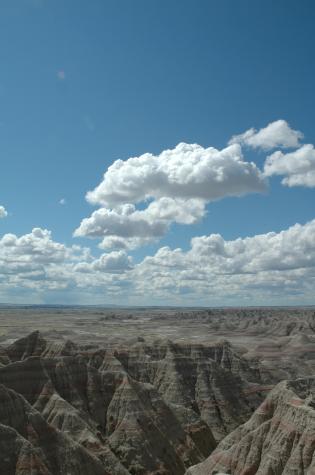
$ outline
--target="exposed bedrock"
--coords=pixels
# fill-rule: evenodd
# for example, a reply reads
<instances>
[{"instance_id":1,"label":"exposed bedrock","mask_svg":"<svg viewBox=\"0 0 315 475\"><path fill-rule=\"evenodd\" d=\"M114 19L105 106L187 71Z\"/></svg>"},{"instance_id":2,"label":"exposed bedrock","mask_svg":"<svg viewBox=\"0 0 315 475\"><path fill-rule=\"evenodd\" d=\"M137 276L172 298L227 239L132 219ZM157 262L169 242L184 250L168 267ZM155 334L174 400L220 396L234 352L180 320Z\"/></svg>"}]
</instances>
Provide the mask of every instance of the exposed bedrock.
<instances>
[{"instance_id":1,"label":"exposed bedrock","mask_svg":"<svg viewBox=\"0 0 315 475\"><path fill-rule=\"evenodd\" d=\"M315 473L315 378L281 382L274 388L248 421L242 425L225 438L207 460L189 469L186 475L209 475L220 472L236 475L300 475L307 474L311 475Z\"/></svg>"},{"instance_id":2,"label":"exposed bedrock","mask_svg":"<svg viewBox=\"0 0 315 475\"><path fill-rule=\"evenodd\" d=\"M248 419L270 388L261 382L259 371L251 365L226 342L205 346L196 344L176 345L168 341L159 340L149 345L142 341L128 347L121 345L115 349L79 347L68 341L47 342L37 331L3 350L0 371L3 399L10 402L12 410L0 410L1 436L1 461L8 475L25 473L77 475L83 473L104 474L184 474L189 467L202 461L214 450L217 441ZM91 471L83 472L85 460L89 460ZM76 464L71 465L71 450L76 452ZM57 460L47 456L48 444ZM24 471L32 464L32 472Z\"/></svg>"}]
</instances>

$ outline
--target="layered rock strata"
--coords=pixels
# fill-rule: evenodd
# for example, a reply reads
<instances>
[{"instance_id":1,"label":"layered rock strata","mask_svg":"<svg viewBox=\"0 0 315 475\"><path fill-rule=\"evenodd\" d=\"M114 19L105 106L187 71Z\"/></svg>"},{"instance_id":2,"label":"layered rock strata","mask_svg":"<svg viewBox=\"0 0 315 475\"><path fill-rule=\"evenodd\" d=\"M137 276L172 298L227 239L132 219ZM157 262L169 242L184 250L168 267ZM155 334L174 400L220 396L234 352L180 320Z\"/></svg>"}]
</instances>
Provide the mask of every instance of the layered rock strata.
<instances>
[{"instance_id":1,"label":"layered rock strata","mask_svg":"<svg viewBox=\"0 0 315 475\"><path fill-rule=\"evenodd\" d=\"M0 473L22 475L31 473L36 475L65 474L69 475L110 474L125 475L130 474L181 475L191 466L203 461L215 448L217 441L248 419L270 388L261 383L259 371L253 367L225 341L209 346L194 344L181 345L159 340L149 345L143 340L125 348L122 344L115 349L97 348L92 346L78 347L69 341L47 342L37 331L1 350L0 382L1 386L0 431Z\"/></svg>"},{"instance_id":2,"label":"layered rock strata","mask_svg":"<svg viewBox=\"0 0 315 475\"><path fill-rule=\"evenodd\" d=\"M283 381L276 386L247 422L235 430L222 441L206 461L191 468L187 471L187 475L210 475L222 472L237 475L302 475L306 474L311 475L315 474L315 377L293 381Z\"/></svg>"}]
</instances>

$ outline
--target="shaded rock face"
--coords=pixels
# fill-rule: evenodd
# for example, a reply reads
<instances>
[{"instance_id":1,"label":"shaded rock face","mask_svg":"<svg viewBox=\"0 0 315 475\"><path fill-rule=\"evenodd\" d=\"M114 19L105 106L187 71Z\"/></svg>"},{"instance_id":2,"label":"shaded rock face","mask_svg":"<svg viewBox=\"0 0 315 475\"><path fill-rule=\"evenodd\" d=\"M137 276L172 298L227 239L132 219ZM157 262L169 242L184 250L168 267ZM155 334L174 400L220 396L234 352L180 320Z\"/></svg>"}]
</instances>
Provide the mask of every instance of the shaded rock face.
<instances>
[{"instance_id":1,"label":"shaded rock face","mask_svg":"<svg viewBox=\"0 0 315 475\"><path fill-rule=\"evenodd\" d=\"M6 351L8 356L12 362L17 361L23 360L30 356L37 356L42 354L46 347L46 342L37 330L26 337L18 340L11 345Z\"/></svg>"},{"instance_id":2,"label":"shaded rock face","mask_svg":"<svg viewBox=\"0 0 315 475\"><path fill-rule=\"evenodd\" d=\"M57 343L47 342L37 331L19 340L1 352L0 383L0 472L8 475L45 474L89 475L128 474L183 475L189 467L203 461L215 448L217 441L248 419L261 402L268 387L262 385L259 373L225 341L209 347L196 344L176 345L170 342L157 341L149 345L142 341L128 347L121 346L113 350L79 347L68 341Z\"/></svg>"},{"instance_id":3,"label":"shaded rock face","mask_svg":"<svg viewBox=\"0 0 315 475\"><path fill-rule=\"evenodd\" d=\"M276 386L251 417L248 422L238 428L224 439L206 461L191 468L187 471L187 475L208 475L222 472L237 475L257 474L262 475L276 475L281 474L292 475L315 474L315 377L293 381L283 381Z\"/></svg>"},{"instance_id":4,"label":"shaded rock face","mask_svg":"<svg viewBox=\"0 0 315 475\"><path fill-rule=\"evenodd\" d=\"M47 423L40 413L33 408L22 396L0 384L0 473L7 474L26 474L46 475L70 473L93 475L103 475L107 473L96 458L81 446Z\"/></svg>"},{"instance_id":5,"label":"shaded rock face","mask_svg":"<svg viewBox=\"0 0 315 475\"><path fill-rule=\"evenodd\" d=\"M196 344L186 345L181 345L170 342L163 343L157 342L152 346L147 346L142 343L135 345L128 349L122 349L114 351L115 359L119 361L126 372L133 378L139 381L146 381L154 386L179 417L183 414L196 414L209 425L217 441L248 418L264 396L264 391L268 390L269 386L252 383L260 381L259 373L237 354L226 341L210 347Z\"/></svg>"}]
</instances>

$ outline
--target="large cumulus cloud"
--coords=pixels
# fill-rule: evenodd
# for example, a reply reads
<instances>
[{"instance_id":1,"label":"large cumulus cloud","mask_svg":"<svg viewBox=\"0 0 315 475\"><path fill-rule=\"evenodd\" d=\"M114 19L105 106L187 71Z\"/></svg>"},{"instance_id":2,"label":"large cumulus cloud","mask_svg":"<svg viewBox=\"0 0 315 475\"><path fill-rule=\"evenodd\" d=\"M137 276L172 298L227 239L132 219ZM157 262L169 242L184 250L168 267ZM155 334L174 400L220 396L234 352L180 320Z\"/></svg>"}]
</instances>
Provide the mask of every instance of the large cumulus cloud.
<instances>
[{"instance_id":1,"label":"large cumulus cloud","mask_svg":"<svg viewBox=\"0 0 315 475\"><path fill-rule=\"evenodd\" d=\"M103 180L94 190L87 193L87 199L90 203L113 207L118 204L127 203L137 203L149 198L158 198L165 197L187 199L198 198L208 202L228 196L240 196L246 193L264 190L264 184L261 174L254 163L246 162L243 158L240 146L236 144L228 147L220 151L212 147L206 148L196 144L179 143L174 149L164 151L159 155L154 155L149 153L123 161L118 159L108 168Z\"/></svg>"},{"instance_id":2,"label":"large cumulus cloud","mask_svg":"<svg viewBox=\"0 0 315 475\"><path fill-rule=\"evenodd\" d=\"M123 161L118 159L108 168L101 183L93 190L87 193L87 200L92 204L101 206L89 217L84 219L74 235L104 238L103 247L116 243L128 247L145 243L163 236L172 222L184 224L192 224L204 216L207 203L230 196L241 196L248 193L261 192L267 187L263 175L254 163L245 161L239 144L234 144L220 151L212 147L204 148L200 145L180 143L173 149L163 151L160 155L146 154ZM149 203L145 209L137 209L136 204L142 202Z\"/></svg>"}]
</instances>

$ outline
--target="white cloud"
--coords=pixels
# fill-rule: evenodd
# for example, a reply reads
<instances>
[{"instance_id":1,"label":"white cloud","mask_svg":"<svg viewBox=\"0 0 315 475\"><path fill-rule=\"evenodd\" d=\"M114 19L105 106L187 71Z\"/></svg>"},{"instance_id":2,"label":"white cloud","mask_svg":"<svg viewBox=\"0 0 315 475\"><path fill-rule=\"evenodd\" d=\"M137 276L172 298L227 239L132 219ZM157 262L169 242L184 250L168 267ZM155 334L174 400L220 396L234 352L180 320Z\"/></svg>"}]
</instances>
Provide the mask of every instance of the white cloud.
<instances>
[{"instance_id":1,"label":"white cloud","mask_svg":"<svg viewBox=\"0 0 315 475\"><path fill-rule=\"evenodd\" d=\"M125 251L119 250L121 251L113 251L107 254L103 254L98 258L89 263L85 262L77 264L73 270L80 272L91 273L96 271L115 274L118 273L122 273L128 271L132 268L132 258L127 255Z\"/></svg>"},{"instance_id":2,"label":"white cloud","mask_svg":"<svg viewBox=\"0 0 315 475\"><path fill-rule=\"evenodd\" d=\"M181 144L158 155L146 154L123 161L118 160L107 170L101 183L86 196L89 202L100 207L83 220L73 235L101 239L101 249L116 249L96 257L92 256L90 249L79 246L68 246L54 241L49 230L34 228L31 233L19 237L13 234L5 234L0 240L0 296L23 289L33 294L60 291L71 291L75 295L102 295L105 300L112 296L130 298L137 304L167 303L180 304L238 304L294 302L297 295L304 301L313 302L315 275L315 220L303 225L297 224L279 233L270 233L228 241L218 234L192 238L190 250L161 248L152 256L148 256L136 265L126 251L162 238L173 223L192 225L205 217L208 203L229 196L241 196L247 193L265 191L268 176L283 175L282 183L289 186L315 186L315 150L313 145L298 146L302 134L291 129L285 121L275 121L257 132L253 129L233 138L230 146L220 151L213 148L204 148L196 144ZM267 149L275 147L300 147L288 154L278 150L266 158L263 174L254 163L244 161L240 144ZM0 218L7 215L5 208L0 205ZM62 197L60 204L67 202Z\"/></svg>"},{"instance_id":3,"label":"white cloud","mask_svg":"<svg viewBox=\"0 0 315 475\"><path fill-rule=\"evenodd\" d=\"M117 160L107 170L102 181L94 190L87 193L87 201L102 207L83 220L73 235L103 238L102 247L133 247L158 239L164 235L172 222L184 224L193 224L204 216L207 203L229 196L241 196L247 193L264 191L266 187L265 179L254 163L244 161L239 144L232 145L220 151L213 148L204 148L196 144L187 144L181 143L173 149L164 151L157 156L148 153L125 161ZM145 209L137 209L135 205L142 202L149 202Z\"/></svg>"},{"instance_id":4,"label":"white cloud","mask_svg":"<svg viewBox=\"0 0 315 475\"><path fill-rule=\"evenodd\" d=\"M131 257L123 250L105 253L95 258L88 249L77 246L68 247L53 240L49 231L36 228L30 233L19 237L12 234L5 234L0 240L0 270L1 296L13 292L27 292L32 295L47 295L47 292L63 291L78 296L85 295L93 300L93 295L108 301L116 297L120 302L122 297L137 304L147 304L158 303L219 305L223 304L252 304L296 302L297 298L311 303L314 293L315 271L315 220L303 225L297 224L279 233L274 232L228 241L218 234L196 237L191 240L191 248L187 251L162 247L152 256L147 256L138 264L133 264Z\"/></svg>"},{"instance_id":5,"label":"white cloud","mask_svg":"<svg viewBox=\"0 0 315 475\"><path fill-rule=\"evenodd\" d=\"M160 248L154 256L145 258L133 271L133 280L138 287L138 295L155 295L162 299L182 299L187 298L190 303L195 299L208 304L234 302L250 303L275 299L284 302L299 294L311 299L314 291L315 269L315 220L303 225L297 224L279 233L269 233L226 242L221 235L216 234L192 238L190 251L185 252L181 249L172 250L168 247Z\"/></svg>"},{"instance_id":6,"label":"white cloud","mask_svg":"<svg viewBox=\"0 0 315 475\"><path fill-rule=\"evenodd\" d=\"M133 268L132 259L123 251L102 254L99 258L94 258L89 249L76 245L68 247L61 243L53 241L50 231L38 228L34 228L31 233L23 235L19 237L13 234L5 234L0 240L0 271L1 295L19 289L20 294L25 289L34 294L59 290L84 289L89 291L93 288L98 288L106 294L115 293L125 287L128 280L128 272Z\"/></svg>"},{"instance_id":7,"label":"white cloud","mask_svg":"<svg viewBox=\"0 0 315 475\"><path fill-rule=\"evenodd\" d=\"M234 144L238 143L244 145L254 148L260 148L267 150L278 147L283 148L296 148L300 146L299 140L303 138L303 134L299 131L293 130L285 120L278 120L271 123L257 131L256 129L252 128L241 134L233 136L229 143Z\"/></svg>"},{"instance_id":8,"label":"white cloud","mask_svg":"<svg viewBox=\"0 0 315 475\"><path fill-rule=\"evenodd\" d=\"M39 228L34 228L31 233L18 237L13 234L5 234L0 240L0 258L6 260L16 263L28 263L31 265L38 263L44 264L48 262L62 262L69 252L66 247L62 244L54 242L51 238L51 234L48 230L44 230Z\"/></svg>"},{"instance_id":9,"label":"white cloud","mask_svg":"<svg viewBox=\"0 0 315 475\"><path fill-rule=\"evenodd\" d=\"M160 155L156 156L149 153L123 161L118 159L108 168L103 180L94 190L87 193L87 199L90 203L110 207L125 203L137 203L152 198L156 199L166 197L177 199L201 199L208 202L229 196L240 196L247 193L262 191L265 187L263 179L258 169L254 163L244 161L241 150L238 144L230 146L220 151L212 147L204 148L200 145L180 143L173 149L163 151Z\"/></svg>"},{"instance_id":10,"label":"white cloud","mask_svg":"<svg viewBox=\"0 0 315 475\"><path fill-rule=\"evenodd\" d=\"M290 187L296 186L315 187L315 151L314 146L310 144L306 144L293 152L285 154L280 151L275 151L272 155L268 156L265 163L264 170L266 176L279 175L284 176L282 183Z\"/></svg>"},{"instance_id":11,"label":"white cloud","mask_svg":"<svg viewBox=\"0 0 315 475\"><path fill-rule=\"evenodd\" d=\"M0 219L3 218L5 218L8 214L4 206L0 206Z\"/></svg>"},{"instance_id":12,"label":"white cloud","mask_svg":"<svg viewBox=\"0 0 315 475\"><path fill-rule=\"evenodd\" d=\"M147 237L137 237L139 236L130 237L110 236L104 237L100 244L97 246L101 249L112 249L129 250L133 250L151 243L159 238L155 235L153 236L148 235Z\"/></svg>"},{"instance_id":13,"label":"white cloud","mask_svg":"<svg viewBox=\"0 0 315 475\"><path fill-rule=\"evenodd\" d=\"M164 197L149 204L145 210L137 210L133 204L122 205L114 209L101 208L92 213L91 217L83 219L79 228L75 231L74 236L83 236L103 238L100 248L127 248L132 249L146 244L162 237L167 231L171 222L175 222L183 224L192 224L202 217L205 212L205 204L202 200L196 199L191 199L185 200L168 198Z\"/></svg>"},{"instance_id":14,"label":"white cloud","mask_svg":"<svg viewBox=\"0 0 315 475\"><path fill-rule=\"evenodd\" d=\"M250 273L257 273L263 271L294 269L310 267L315 267L315 220L304 225L296 224L288 229L279 233L272 232L242 239L240 238L233 241L225 241L220 235L214 234L207 236L192 238L191 254L195 256L200 256L202 260L207 262L220 273L231 273L235 274Z\"/></svg>"},{"instance_id":15,"label":"white cloud","mask_svg":"<svg viewBox=\"0 0 315 475\"><path fill-rule=\"evenodd\" d=\"M142 245L149 241L156 239L164 235L168 227L168 222L160 219L155 220L151 218L150 214L147 210L141 211L136 210L132 204L122 206L117 210L113 210L105 208L101 208L92 213L91 217L83 219L79 228L75 231L74 236L104 237L101 247L105 248L116 243L115 247L125 247L132 248L138 245Z\"/></svg>"},{"instance_id":16,"label":"white cloud","mask_svg":"<svg viewBox=\"0 0 315 475\"><path fill-rule=\"evenodd\" d=\"M204 216L206 203L204 200L197 198L184 199L176 198L163 197L150 203L145 212L150 218L150 219L155 221L160 220L182 224L193 224L198 221Z\"/></svg>"}]
</instances>

